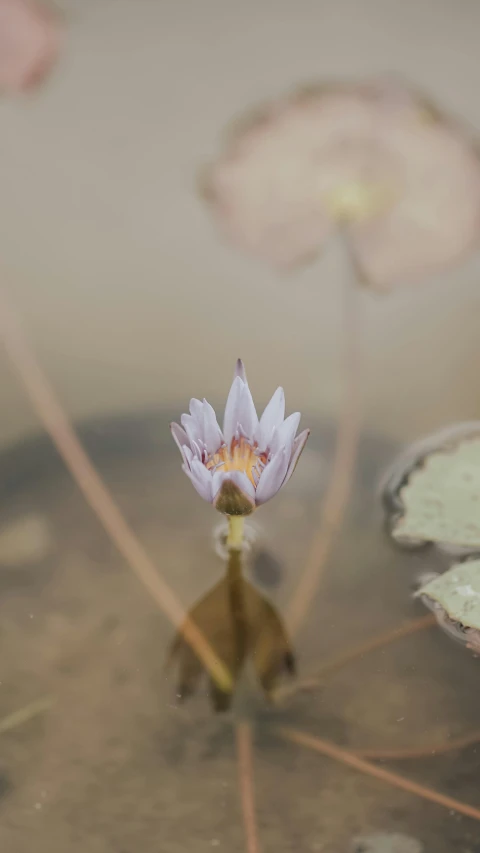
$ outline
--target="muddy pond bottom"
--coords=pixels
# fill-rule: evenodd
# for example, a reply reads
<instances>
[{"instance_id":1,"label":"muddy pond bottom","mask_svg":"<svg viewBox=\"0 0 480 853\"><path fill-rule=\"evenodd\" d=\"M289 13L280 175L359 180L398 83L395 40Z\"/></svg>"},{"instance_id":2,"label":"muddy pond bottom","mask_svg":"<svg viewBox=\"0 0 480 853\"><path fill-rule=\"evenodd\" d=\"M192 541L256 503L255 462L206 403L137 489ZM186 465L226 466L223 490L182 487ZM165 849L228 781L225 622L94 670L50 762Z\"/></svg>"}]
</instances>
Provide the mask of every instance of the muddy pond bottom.
<instances>
[{"instance_id":1,"label":"muddy pond bottom","mask_svg":"<svg viewBox=\"0 0 480 853\"><path fill-rule=\"evenodd\" d=\"M267 703L250 663L241 671L230 711L214 713L206 677L187 700L178 703L178 668L164 666L175 630L116 550L46 439L32 440L0 456L0 850L13 853L258 853L246 841L239 789L238 726L252 735L253 780L260 851L269 853L480 853L480 821L316 751L314 739L330 742L416 784L480 809L480 741L463 744L480 726L480 661L428 623L391 641L391 632L428 614L410 595L418 573L439 568L431 551L401 552L386 537L377 492L380 475L399 449L374 436L363 435L349 504L343 526L291 643L297 666L296 678L284 673L275 706ZM221 581L226 566L215 549L214 532L222 518L197 495L180 468L178 451L168 433L169 416L145 414L81 426L82 439L123 513L164 578L188 611ZM290 484L252 518L257 542L245 559L245 577L288 628L288 614L321 514L321 499L327 487L334 444L334 430L320 424L314 430ZM223 643L214 608L207 626L214 644ZM369 649L369 641L384 635L386 640Z\"/></svg>"}]
</instances>

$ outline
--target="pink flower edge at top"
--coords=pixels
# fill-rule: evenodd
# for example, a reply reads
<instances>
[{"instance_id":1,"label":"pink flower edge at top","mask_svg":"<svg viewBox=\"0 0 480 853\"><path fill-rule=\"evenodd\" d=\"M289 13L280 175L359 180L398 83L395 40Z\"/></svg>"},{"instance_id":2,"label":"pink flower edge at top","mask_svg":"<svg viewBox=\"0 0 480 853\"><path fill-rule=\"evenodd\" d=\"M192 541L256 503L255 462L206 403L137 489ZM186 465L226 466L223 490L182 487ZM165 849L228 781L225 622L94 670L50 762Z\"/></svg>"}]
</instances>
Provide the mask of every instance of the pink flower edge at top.
<instances>
[{"instance_id":1,"label":"pink flower edge at top","mask_svg":"<svg viewBox=\"0 0 480 853\"><path fill-rule=\"evenodd\" d=\"M307 440L310 430L305 430L296 436L301 413L294 413L285 419L285 399L282 387L276 390L260 418L258 418L242 361L238 360L232 385L227 399L222 431L219 426L212 406L205 400L191 399L190 414L182 414L181 425L172 422L171 431L183 457L183 469L202 498L210 502L221 512L227 515L248 515L258 506L272 498L291 477Z\"/></svg>"},{"instance_id":2,"label":"pink flower edge at top","mask_svg":"<svg viewBox=\"0 0 480 853\"><path fill-rule=\"evenodd\" d=\"M474 146L465 133L404 85L380 80L364 85L324 86L302 91L269 104L229 135L216 162L207 170L204 183L205 196L223 232L230 242L280 270L294 268L316 257L338 225L342 224L354 261L366 283L380 289L419 281L450 266L480 241L480 161Z\"/></svg>"},{"instance_id":3,"label":"pink flower edge at top","mask_svg":"<svg viewBox=\"0 0 480 853\"><path fill-rule=\"evenodd\" d=\"M15 94L29 90L42 81L50 70L58 55L61 37L61 28L55 15L43 5L33 0L0 0L0 92Z\"/></svg>"}]
</instances>

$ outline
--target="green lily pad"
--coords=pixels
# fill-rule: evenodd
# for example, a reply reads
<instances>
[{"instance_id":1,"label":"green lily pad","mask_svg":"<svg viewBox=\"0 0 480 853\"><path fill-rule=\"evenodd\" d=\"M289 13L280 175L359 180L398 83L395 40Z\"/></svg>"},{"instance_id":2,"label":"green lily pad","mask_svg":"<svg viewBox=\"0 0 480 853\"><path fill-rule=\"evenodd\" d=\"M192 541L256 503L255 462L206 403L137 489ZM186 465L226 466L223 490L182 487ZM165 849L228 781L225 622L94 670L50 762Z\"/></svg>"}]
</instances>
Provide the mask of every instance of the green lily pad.
<instances>
[{"instance_id":1,"label":"green lily pad","mask_svg":"<svg viewBox=\"0 0 480 853\"><path fill-rule=\"evenodd\" d=\"M420 466L410 471L407 481L398 491L398 510L391 529L393 537L400 541L409 540L430 542L480 551L480 434L461 439L457 444L437 448L422 458Z\"/></svg>"},{"instance_id":2,"label":"green lily pad","mask_svg":"<svg viewBox=\"0 0 480 853\"><path fill-rule=\"evenodd\" d=\"M420 596L426 596L441 606L451 620L461 623L465 627L480 630L480 558L456 564L443 574L439 575L424 585L415 595Z\"/></svg>"}]
</instances>

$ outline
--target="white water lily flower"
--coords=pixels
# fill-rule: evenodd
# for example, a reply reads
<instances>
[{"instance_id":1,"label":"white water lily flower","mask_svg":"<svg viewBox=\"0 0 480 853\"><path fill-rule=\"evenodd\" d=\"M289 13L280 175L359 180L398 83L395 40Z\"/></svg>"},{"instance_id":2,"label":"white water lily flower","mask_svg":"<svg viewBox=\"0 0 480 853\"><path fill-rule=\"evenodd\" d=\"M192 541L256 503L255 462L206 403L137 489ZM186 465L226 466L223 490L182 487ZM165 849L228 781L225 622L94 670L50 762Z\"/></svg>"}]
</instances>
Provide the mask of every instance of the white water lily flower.
<instances>
[{"instance_id":1,"label":"white water lily flower","mask_svg":"<svg viewBox=\"0 0 480 853\"><path fill-rule=\"evenodd\" d=\"M285 399L282 387L276 390L259 420L248 384L242 360L238 360L232 385L227 399L222 433L212 406L205 400L191 399L190 414L182 414L181 425L172 422L171 431L184 459L183 469L199 494L226 515L247 515L274 496L292 475L309 434L308 429L296 436L301 413L294 413L285 419Z\"/></svg>"}]
</instances>

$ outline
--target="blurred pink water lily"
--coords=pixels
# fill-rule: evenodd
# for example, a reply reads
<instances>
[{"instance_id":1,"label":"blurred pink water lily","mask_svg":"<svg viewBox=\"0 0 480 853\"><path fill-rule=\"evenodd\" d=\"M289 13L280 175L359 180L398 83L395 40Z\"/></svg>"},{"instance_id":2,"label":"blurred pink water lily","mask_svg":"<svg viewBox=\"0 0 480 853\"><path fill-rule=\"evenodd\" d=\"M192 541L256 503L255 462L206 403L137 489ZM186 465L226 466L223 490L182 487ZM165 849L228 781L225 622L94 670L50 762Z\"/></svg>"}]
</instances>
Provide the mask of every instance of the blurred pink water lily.
<instances>
[{"instance_id":1,"label":"blurred pink water lily","mask_svg":"<svg viewBox=\"0 0 480 853\"><path fill-rule=\"evenodd\" d=\"M308 429L296 436L301 413L294 413L285 419L285 400L283 388L277 388L259 420L248 384L243 363L239 360L236 366L235 375L227 400L222 431L219 426L214 410L206 400L191 399L190 414L182 414L181 425L172 422L171 431L183 457L183 469L199 494L226 515L247 515L274 496L291 477L309 435Z\"/></svg>"},{"instance_id":2,"label":"blurred pink water lily","mask_svg":"<svg viewBox=\"0 0 480 853\"><path fill-rule=\"evenodd\" d=\"M33 0L0 0L0 91L15 93L25 91L42 80L50 69L58 53L60 37L60 27L54 15L44 6Z\"/></svg>"},{"instance_id":3,"label":"blurred pink water lily","mask_svg":"<svg viewBox=\"0 0 480 853\"><path fill-rule=\"evenodd\" d=\"M338 225L342 224L350 244L352 255L363 278L377 288L414 281L446 267L480 239L480 161L472 145L461 131L402 85L381 82L362 86L330 86L307 90L269 105L231 135L218 161L209 168L203 189L224 232L233 243L279 268L291 268L315 256Z\"/></svg>"}]
</instances>

